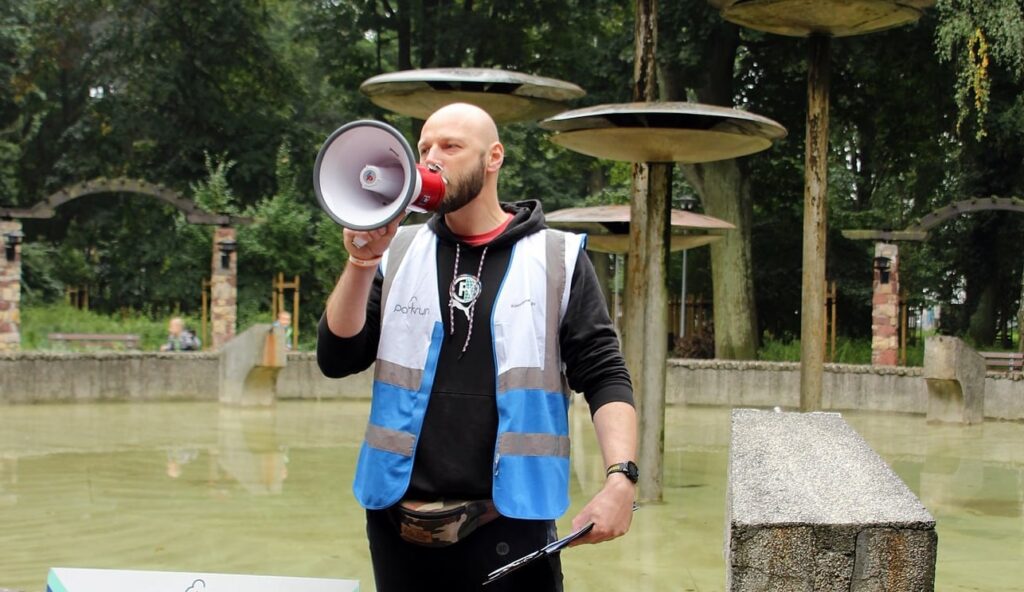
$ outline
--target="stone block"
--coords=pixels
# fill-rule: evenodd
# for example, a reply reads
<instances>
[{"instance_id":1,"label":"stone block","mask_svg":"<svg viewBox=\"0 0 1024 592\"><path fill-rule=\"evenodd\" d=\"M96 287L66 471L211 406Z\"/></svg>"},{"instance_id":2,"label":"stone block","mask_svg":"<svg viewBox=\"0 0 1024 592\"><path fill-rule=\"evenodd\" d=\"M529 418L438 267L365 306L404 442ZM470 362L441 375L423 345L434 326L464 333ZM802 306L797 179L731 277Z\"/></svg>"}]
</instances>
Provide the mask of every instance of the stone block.
<instances>
[{"instance_id":1,"label":"stone block","mask_svg":"<svg viewBox=\"0 0 1024 592\"><path fill-rule=\"evenodd\" d=\"M984 417L985 366L984 359L959 338L948 336L936 336L925 339L924 375L928 390L928 402L927 419L931 422L947 422L969 424L982 422Z\"/></svg>"},{"instance_id":2,"label":"stone block","mask_svg":"<svg viewBox=\"0 0 1024 592\"><path fill-rule=\"evenodd\" d=\"M837 413L781 413L741 409L733 411L727 499L727 588L730 592L827 591L893 591L910 592L933 591L937 541L934 519L908 488Z\"/></svg>"}]
</instances>

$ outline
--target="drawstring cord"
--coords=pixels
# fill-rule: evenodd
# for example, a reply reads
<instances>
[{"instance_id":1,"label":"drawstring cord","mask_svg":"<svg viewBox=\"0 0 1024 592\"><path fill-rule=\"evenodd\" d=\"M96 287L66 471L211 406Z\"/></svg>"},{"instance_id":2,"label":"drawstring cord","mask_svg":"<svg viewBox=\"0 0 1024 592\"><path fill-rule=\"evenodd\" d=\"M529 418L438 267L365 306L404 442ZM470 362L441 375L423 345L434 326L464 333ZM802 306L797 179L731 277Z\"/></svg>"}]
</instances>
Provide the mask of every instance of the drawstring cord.
<instances>
[{"instance_id":1,"label":"drawstring cord","mask_svg":"<svg viewBox=\"0 0 1024 592\"><path fill-rule=\"evenodd\" d=\"M456 254L452 281L449 291L450 335L454 335L455 330L454 323L454 311L456 307L464 312L468 321L468 328L467 337L460 353L460 359L467 349L472 335L475 304L482 290L482 284L480 280L484 263L489 246L485 246L481 255L476 276L464 275L458 275L460 256L460 244L456 242Z\"/></svg>"}]
</instances>

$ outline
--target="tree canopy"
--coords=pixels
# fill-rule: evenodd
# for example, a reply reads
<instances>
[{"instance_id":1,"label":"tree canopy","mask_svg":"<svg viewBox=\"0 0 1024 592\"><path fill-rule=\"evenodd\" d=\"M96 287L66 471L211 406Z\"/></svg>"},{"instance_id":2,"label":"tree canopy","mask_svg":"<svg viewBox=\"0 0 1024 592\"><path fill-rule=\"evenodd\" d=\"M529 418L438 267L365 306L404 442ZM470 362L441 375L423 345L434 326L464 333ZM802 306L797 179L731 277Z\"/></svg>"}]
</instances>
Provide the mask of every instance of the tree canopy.
<instances>
[{"instance_id":1,"label":"tree canopy","mask_svg":"<svg viewBox=\"0 0 1024 592\"><path fill-rule=\"evenodd\" d=\"M414 139L419 123L377 108L357 90L363 80L383 72L422 67L495 67L567 80L588 90L575 107L631 100L633 13L630 5L608 0L225 0L221 1L25 0L0 7L0 205L28 206L66 185L101 176L128 176L165 184L216 210L246 214L256 221L239 231L239 298L243 321L269 311L271 278L279 272L303 278L303 324L313 324L344 260L339 229L318 209L312 188L312 165L320 143L337 127L358 117L389 121ZM828 275L840 285L840 331L861 336L870 331L871 245L842 238L841 229L902 228L938 207L975 196L1024 197L1024 3L1020 0L941 0L918 23L885 32L833 40ZM705 2L661 2L659 48L661 97L745 108L783 123L790 134L763 153L711 167L676 172L677 193L696 193L710 214L734 199L747 219L746 246L710 257L705 249L691 253L690 290L708 294L743 247L752 253L739 278L751 286L751 305L715 312L747 317L754 335L798 335L807 42L746 30L726 22ZM187 224L180 213L153 200L120 195L86 197L62 207L53 220L26 222L25 288L28 300L59 299L63 286L90 286L92 306L101 310L196 311L210 259L210 230ZM978 213L957 218L933 231L929 242L901 245L903 281L912 304L947 306L946 327L987 346L1007 336L1021 306L1024 216ZM499 189L504 200L539 198L549 210L622 198L630 178L619 165L558 149L534 123L501 127L508 154ZM714 193L699 184L710 174L733 179Z\"/></svg>"}]
</instances>

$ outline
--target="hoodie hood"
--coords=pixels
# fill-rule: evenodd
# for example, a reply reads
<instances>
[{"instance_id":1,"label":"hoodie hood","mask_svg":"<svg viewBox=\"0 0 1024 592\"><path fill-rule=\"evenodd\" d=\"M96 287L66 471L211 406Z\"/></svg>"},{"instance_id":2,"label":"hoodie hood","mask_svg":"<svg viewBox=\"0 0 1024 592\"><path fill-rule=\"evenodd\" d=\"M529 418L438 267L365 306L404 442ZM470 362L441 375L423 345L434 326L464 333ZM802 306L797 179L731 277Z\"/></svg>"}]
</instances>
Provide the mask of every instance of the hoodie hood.
<instances>
[{"instance_id":1,"label":"hoodie hood","mask_svg":"<svg viewBox=\"0 0 1024 592\"><path fill-rule=\"evenodd\" d=\"M512 214L513 218L502 234L488 244L492 247L503 247L514 243L524 237L546 228L542 206L538 200L526 200L517 202L500 204L503 210ZM449 243L457 243L461 240L449 229L442 215L434 215L427 223L429 228L438 236L440 240Z\"/></svg>"}]
</instances>

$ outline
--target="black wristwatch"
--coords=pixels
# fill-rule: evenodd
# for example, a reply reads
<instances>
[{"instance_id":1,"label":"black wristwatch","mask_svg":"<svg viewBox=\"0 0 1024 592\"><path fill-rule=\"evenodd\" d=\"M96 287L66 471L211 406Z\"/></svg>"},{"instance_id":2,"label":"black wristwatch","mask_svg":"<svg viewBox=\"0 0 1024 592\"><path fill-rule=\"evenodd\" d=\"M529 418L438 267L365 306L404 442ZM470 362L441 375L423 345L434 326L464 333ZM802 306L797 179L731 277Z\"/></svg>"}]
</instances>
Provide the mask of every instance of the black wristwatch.
<instances>
[{"instance_id":1,"label":"black wristwatch","mask_svg":"<svg viewBox=\"0 0 1024 592\"><path fill-rule=\"evenodd\" d=\"M622 463L614 464L607 468L606 473L606 477L614 473L623 473L631 482L635 484L638 482L639 472L637 465L632 461L628 461Z\"/></svg>"}]
</instances>

